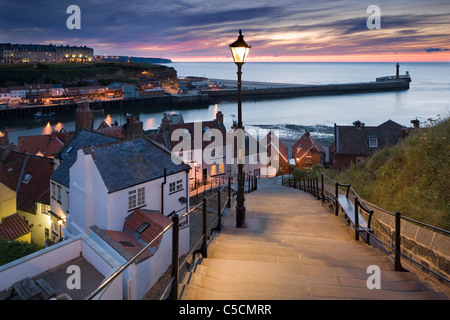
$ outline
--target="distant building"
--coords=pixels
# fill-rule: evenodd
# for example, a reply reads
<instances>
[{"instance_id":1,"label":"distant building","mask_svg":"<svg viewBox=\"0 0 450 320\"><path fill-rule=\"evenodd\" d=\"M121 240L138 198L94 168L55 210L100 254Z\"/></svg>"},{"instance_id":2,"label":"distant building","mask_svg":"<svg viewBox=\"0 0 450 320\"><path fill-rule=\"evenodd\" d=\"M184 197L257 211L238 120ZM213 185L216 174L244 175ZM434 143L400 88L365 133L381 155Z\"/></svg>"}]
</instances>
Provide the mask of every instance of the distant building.
<instances>
[{"instance_id":1,"label":"distant building","mask_svg":"<svg viewBox=\"0 0 450 320\"><path fill-rule=\"evenodd\" d=\"M85 47L69 46L42 45L22 44L0 43L0 63L52 63L75 62L86 62L93 61L94 52L92 48Z\"/></svg>"},{"instance_id":2,"label":"distant building","mask_svg":"<svg viewBox=\"0 0 450 320\"><path fill-rule=\"evenodd\" d=\"M352 163L357 164L377 151L387 146L395 145L405 135L405 128L401 125L391 120L389 120L378 126L365 126L360 120L353 122L353 126L334 126L334 143L329 147L330 157L330 164L333 169L337 171L341 171L350 167Z\"/></svg>"},{"instance_id":3,"label":"distant building","mask_svg":"<svg viewBox=\"0 0 450 320\"><path fill-rule=\"evenodd\" d=\"M295 161L296 167L300 170L307 169L311 169L315 165L324 165L325 161L326 153L322 146L313 138L312 138L310 134L307 130L302 136L292 147L292 153Z\"/></svg>"}]
</instances>

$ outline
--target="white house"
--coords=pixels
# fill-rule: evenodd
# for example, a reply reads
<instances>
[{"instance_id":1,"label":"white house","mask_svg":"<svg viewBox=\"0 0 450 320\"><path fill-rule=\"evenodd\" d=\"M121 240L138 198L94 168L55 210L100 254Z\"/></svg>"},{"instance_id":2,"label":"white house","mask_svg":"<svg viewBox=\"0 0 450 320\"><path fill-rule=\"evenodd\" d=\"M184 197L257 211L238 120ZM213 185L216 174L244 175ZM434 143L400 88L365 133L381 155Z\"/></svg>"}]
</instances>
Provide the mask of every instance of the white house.
<instances>
[{"instance_id":1,"label":"white house","mask_svg":"<svg viewBox=\"0 0 450 320\"><path fill-rule=\"evenodd\" d=\"M78 150L76 161L70 169L70 191L69 218L66 227L73 235L81 233L89 233L89 227L93 225L109 230L122 231L124 219L135 209L144 209L157 211L167 216L173 213L181 214L189 210L189 192L188 183L190 167L183 163L179 165L173 163L170 152L157 144L144 138L129 140L123 140L111 143L83 148Z\"/></svg>"},{"instance_id":2,"label":"white house","mask_svg":"<svg viewBox=\"0 0 450 320\"><path fill-rule=\"evenodd\" d=\"M176 214L181 215L189 210L189 166L183 163L175 164L172 160L171 153L162 146L145 138L138 138L82 148L78 150L76 160L70 169L70 193L71 199L69 207L70 214L65 227L72 236L84 233L88 234L119 261L123 263L129 260L166 227L171 223L170 215ZM124 274L124 296L128 299L141 299L151 288L171 263L171 229ZM179 238L180 256L189 251L189 225L186 218L180 222L181 227Z\"/></svg>"},{"instance_id":3,"label":"white house","mask_svg":"<svg viewBox=\"0 0 450 320\"><path fill-rule=\"evenodd\" d=\"M89 146L113 142L119 139L99 133L86 130L79 130L74 136L59 152L57 156L54 157L55 169L53 173L50 177L50 201L51 213L55 216L57 216L64 220L69 219L70 190L70 169L77 159L77 151L84 147ZM65 227L66 221L62 227L65 239L71 236Z\"/></svg>"}]
</instances>

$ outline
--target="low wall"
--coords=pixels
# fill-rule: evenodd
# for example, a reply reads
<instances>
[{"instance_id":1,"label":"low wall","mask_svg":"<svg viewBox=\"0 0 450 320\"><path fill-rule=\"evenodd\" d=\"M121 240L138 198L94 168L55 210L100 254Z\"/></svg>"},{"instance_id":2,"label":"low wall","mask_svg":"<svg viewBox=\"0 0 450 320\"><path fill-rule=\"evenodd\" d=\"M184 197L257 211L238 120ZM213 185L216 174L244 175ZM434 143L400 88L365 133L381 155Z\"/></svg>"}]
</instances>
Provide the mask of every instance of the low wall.
<instances>
[{"instance_id":1,"label":"low wall","mask_svg":"<svg viewBox=\"0 0 450 320\"><path fill-rule=\"evenodd\" d=\"M442 275L450 280L450 237L446 235L412 222L401 219L400 229L401 239L401 250L404 255L420 263L430 269ZM385 243L393 247L395 236L395 217L391 214L371 203L364 201L374 212L372 226L375 236ZM407 265L417 266L407 259L402 259L402 265L407 269Z\"/></svg>"},{"instance_id":2,"label":"low wall","mask_svg":"<svg viewBox=\"0 0 450 320\"><path fill-rule=\"evenodd\" d=\"M444 234L406 220L401 218L400 232L401 234L401 251L403 255L420 263L435 272L450 280L450 237ZM374 211L371 224L371 228L374 230L373 235L389 246L394 247L395 235L395 216L391 213L369 202L362 200L368 207ZM324 187L326 195L330 200L334 209L335 186L325 185ZM393 258L393 250L380 243L372 237L370 240L371 245L381 246L387 254ZM402 266L406 269L413 267L417 270L417 265L408 259L402 258ZM362 216L368 221L368 213L361 209ZM418 268L428 275L430 272L424 268ZM350 193L349 198L354 204L354 195ZM345 194L344 190L340 189L338 194ZM344 212L340 209L339 214L344 216ZM291 186L294 186L292 179ZM366 236L361 234L364 238Z\"/></svg>"}]
</instances>

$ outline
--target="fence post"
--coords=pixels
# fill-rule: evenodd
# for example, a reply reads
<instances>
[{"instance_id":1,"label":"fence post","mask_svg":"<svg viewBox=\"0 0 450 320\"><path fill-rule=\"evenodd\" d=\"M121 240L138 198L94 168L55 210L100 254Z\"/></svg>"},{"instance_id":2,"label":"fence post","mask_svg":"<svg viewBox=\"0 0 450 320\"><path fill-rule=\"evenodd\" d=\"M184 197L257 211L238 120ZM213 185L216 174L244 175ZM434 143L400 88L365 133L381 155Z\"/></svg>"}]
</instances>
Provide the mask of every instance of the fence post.
<instances>
[{"instance_id":1,"label":"fence post","mask_svg":"<svg viewBox=\"0 0 450 320\"><path fill-rule=\"evenodd\" d=\"M201 252L203 258L207 258L207 211L206 198L203 198L202 200L203 206L202 204L203 218L203 238Z\"/></svg>"},{"instance_id":2,"label":"fence post","mask_svg":"<svg viewBox=\"0 0 450 320\"><path fill-rule=\"evenodd\" d=\"M228 180L228 195L227 204L227 208L231 208L231 177L229 177Z\"/></svg>"},{"instance_id":3,"label":"fence post","mask_svg":"<svg viewBox=\"0 0 450 320\"><path fill-rule=\"evenodd\" d=\"M318 177L315 177L316 194L317 199L320 200L319 185L318 181Z\"/></svg>"},{"instance_id":4,"label":"fence post","mask_svg":"<svg viewBox=\"0 0 450 320\"><path fill-rule=\"evenodd\" d=\"M255 189L254 189L256 192L257 188L257 180L258 182L256 174L254 178L255 184Z\"/></svg>"},{"instance_id":5,"label":"fence post","mask_svg":"<svg viewBox=\"0 0 450 320\"><path fill-rule=\"evenodd\" d=\"M324 190L324 177L322 173L321 178L321 201L323 202L325 201Z\"/></svg>"},{"instance_id":6,"label":"fence post","mask_svg":"<svg viewBox=\"0 0 450 320\"><path fill-rule=\"evenodd\" d=\"M395 215L395 263L394 270L397 271L405 271L401 264L401 235L400 231L401 221L401 214L397 211Z\"/></svg>"},{"instance_id":7,"label":"fence post","mask_svg":"<svg viewBox=\"0 0 450 320\"><path fill-rule=\"evenodd\" d=\"M218 193L218 200L217 198L218 204L218 223L216 229L217 231L221 231L221 222L222 218L221 205L221 192L219 188Z\"/></svg>"},{"instance_id":8,"label":"fence post","mask_svg":"<svg viewBox=\"0 0 450 320\"><path fill-rule=\"evenodd\" d=\"M338 184L336 181L335 186L335 215L338 216L339 212L338 194Z\"/></svg>"},{"instance_id":9,"label":"fence post","mask_svg":"<svg viewBox=\"0 0 450 320\"><path fill-rule=\"evenodd\" d=\"M177 300L179 295L178 296L179 274L179 217L176 213L172 217L173 226L172 229L172 263L171 276L173 280L170 293L168 299L171 300Z\"/></svg>"},{"instance_id":10,"label":"fence post","mask_svg":"<svg viewBox=\"0 0 450 320\"><path fill-rule=\"evenodd\" d=\"M359 205L359 201L357 197L355 197L355 209L354 213L355 217L355 240L358 241L359 241L359 215L358 211Z\"/></svg>"}]
</instances>

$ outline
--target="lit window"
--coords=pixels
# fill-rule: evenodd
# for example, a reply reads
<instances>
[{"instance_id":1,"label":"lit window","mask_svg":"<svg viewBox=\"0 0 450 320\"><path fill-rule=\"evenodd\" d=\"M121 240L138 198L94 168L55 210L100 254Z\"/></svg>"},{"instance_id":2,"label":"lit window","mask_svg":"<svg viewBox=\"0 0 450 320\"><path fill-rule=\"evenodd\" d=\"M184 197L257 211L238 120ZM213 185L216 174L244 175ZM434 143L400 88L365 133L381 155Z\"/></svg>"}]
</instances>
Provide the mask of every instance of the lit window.
<instances>
[{"instance_id":1,"label":"lit window","mask_svg":"<svg viewBox=\"0 0 450 320\"><path fill-rule=\"evenodd\" d=\"M224 164L220 164L219 167L219 173L224 173L225 172L224 168Z\"/></svg>"},{"instance_id":2,"label":"lit window","mask_svg":"<svg viewBox=\"0 0 450 320\"><path fill-rule=\"evenodd\" d=\"M211 176L216 175L217 174L216 169L216 165L212 165L211 168Z\"/></svg>"}]
</instances>

